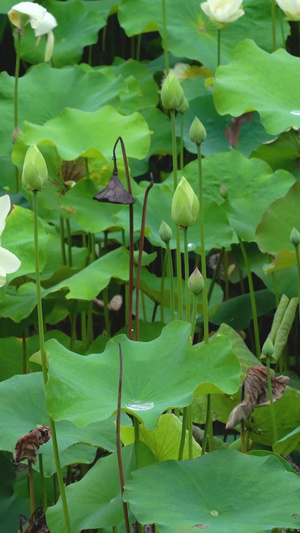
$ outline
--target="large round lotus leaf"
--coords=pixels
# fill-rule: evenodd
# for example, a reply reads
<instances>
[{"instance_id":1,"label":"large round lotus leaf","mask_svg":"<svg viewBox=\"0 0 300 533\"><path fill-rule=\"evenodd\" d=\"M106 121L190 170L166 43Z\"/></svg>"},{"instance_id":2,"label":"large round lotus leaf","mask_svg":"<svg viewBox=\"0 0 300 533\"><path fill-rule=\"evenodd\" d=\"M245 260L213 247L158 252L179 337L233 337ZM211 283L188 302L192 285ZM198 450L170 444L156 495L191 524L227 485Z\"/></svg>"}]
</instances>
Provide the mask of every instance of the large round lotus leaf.
<instances>
[{"instance_id":1,"label":"large round lotus leaf","mask_svg":"<svg viewBox=\"0 0 300 533\"><path fill-rule=\"evenodd\" d=\"M240 533L245 530L249 533L260 533L271 530L275 527L295 528L300 527L299 502L300 480L298 476L286 470L279 460L273 456L258 457L242 454L234 450L224 448L194 460L181 462L173 461L158 463L132 473L132 478L125 486L125 497L137 518L142 524L157 523L160 533L187 533L205 529L214 533Z\"/></svg>"},{"instance_id":2,"label":"large round lotus leaf","mask_svg":"<svg viewBox=\"0 0 300 533\"><path fill-rule=\"evenodd\" d=\"M233 229L244 241L255 241L255 230L264 212L271 202L283 196L295 181L295 177L283 170L278 170L274 174L268 164L257 159L248 159L236 150L232 152L212 155L203 160L203 184L204 194L219 205L219 209L225 212ZM198 166L197 161L193 161L184 168L182 173L197 193L198 189ZM227 186L228 192L228 198L225 202L220 193L220 187L223 182ZM210 216L208 212L205 218L205 224L210 222ZM220 231L224 230L220 223Z\"/></svg>"},{"instance_id":3,"label":"large round lotus leaf","mask_svg":"<svg viewBox=\"0 0 300 533\"><path fill-rule=\"evenodd\" d=\"M0 449L12 452L18 439L39 425L49 425L49 419L46 408L42 373L37 373L18 375L0 383ZM112 419L106 421L89 425L84 430L66 420L56 423L57 437L61 462L63 466L77 462L92 462L96 451L91 447L101 447L110 451L115 450L115 425ZM56 472L51 439L39 449L44 458L45 475L49 476Z\"/></svg>"},{"instance_id":4,"label":"large round lotus leaf","mask_svg":"<svg viewBox=\"0 0 300 533\"><path fill-rule=\"evenodd\" d=\"M11 280L20 276L35 272L35 256L33 232L33 212L30 210L19 206L15 206L7 218L5 229L1 237L1 244L3 247L8 249L20 259L21 263L20 268L14 273L9 275L7 279ZM45 264L45 248L47 241L47 235L44 228L39 221L38 227L39 235L39 249L40 267L42 271Z\"/></svg>"},{"instance_id":5,"label":"large round lotus leaf","mask_svg":"<svg viewBox=\"0 0 300 533\"><path fill-rule=\"evenodd\" d=\"M141 159L147 155L150 144L150 133L146 121L138 112L128 116L123 116L110 106L106 106L96 111L91 113L73 109L66 109L57 117L47 122L42 126L25 122L23 141L27 144L43 144L54 145L63 159L70 160L76 159L80 156L91 157L103 157L110 161L112 150L118 136L122 136L126 149L128 157Z\"/></svg>"},{"instance_id":6,"label":"large round lotus leaf","mask_svg":"<svg viewBox=\"0 0 300 533\"><path fill-rule=\"evenodd\" d=\"M47 404L52 417L56 420L67 419L81 426L110 417L116 410L118 395L119 363L119 342L122 347L124 368L122 396L122 409L135 414L149 430L154 429L162 412L170 408L187 406L191 403L193 394L203 394L223 391L230 394L239 389L240 365L232 352L230 342L223 336L217 337L215 341L207 345L190 345L190 324L174 320L163 329L160 337L150 342L129 341L123 334L109 341L103 354L92 354L88 356L80 356L67 350L56 341L47 341L50 363L50 375L47 385ZM57 403L57 397L62 399Z\"/></svg>"},{"instance_id":7,"label":"large round lotus leaf","mask_svg":"<svg viewBox=\"0 0 300 533\"><path fill-rule=\"evenodd\" d=\"M105 26L105 21L100 14L84 9L85 3L78 0L69 0L65 2L60 2L56 0L48 0L42 4L51 14L55 16L58 25L53 31L55 37L55 41L53 53L53 64L58 68L78 62L81 58L84 47L97 43L99 30ZM38 63L44 61L45 47L46 38L42 36L42 41L38 47L36 47L36 37L28 24L21 41L21 58L30 63Z\"/></svg>"},{"instance_id":8,"label":"large round lotus leaf","mask_svg":"<svg viewBox=\"0 0 300 533\"><path fill-rule=\"evenodd\" d=\"M66 494L70 517L72 531L77 531L90 528L94 529L107 526L115 526L122 522L124 516L123 513L120 486L120 477L119 473L117 456L115 453L100 459L79 482L69 485L66 489ZM154 457L144 444L139 443L138 449L131 445L122 449L122 460L125 480L127 480L131 471L137 468L136 463L136 451L140 460L139 468L154 463ZM65 533L61 500L60 498L56 505L48 509L47 514L47 522L52 532L59 533Z\"/></svg>"},{"instance_id":9,"label":"large round lotus leaf","mask_svg":"<svg viewBox=\"0 0 300 533\"><path fill-rule=\"evenodd\" d=\"M281 134L270 143L261 144L257 149L252 152L251 156L266 161L274 171L280 168L284 168L293 174L297 179L299 174L298 163L300 155L300 139L299 130L292 129Z\"/></svg>"},{"instance_id":10,"label":"large round lotus leaf","mask_svg":"<svg viewBox=\"0 0 300 533\"><path fill-rule=\"evenodd\" d=\"M300 180L297 180L284 197L279 199L272 204L263 215L262 219L257 228L256 233L256 241L259 247L264 252L276 255L280 250L288 249L286 250L295 251L294 245L290 241L290 234L293 227L300 230L300 212L299 208L300 196Z\"/></svg>"},{"instance_id":11,"label":"large round lotus leaf","mask_svg":"<svg viewBox=\"0 0 300 533\"><path fill-rule=\"evenodd\" d=\"M47 290L48 294L64 288L70 289L67 298L87 300L91 300L99 294L109 283L112 277L120 279L127 282L129 278L129 254L127 250L121 247L106 254L90 264L84 269Z\"/></svg>"},{"instance_id":12,"label":"large round lotus leaf","mask_svg":"<svg viewBox=\"0 0 300 533\"><path fill-rule=\"evenodd\" d=\"M248 111L255 110L259 112L263 124L267 132L275 135L291 127L300 128L300 98L298 89L300 81L300 59L291 55L281 48L271 55L259 48L253 41L245 40L238 45L234 52L232 62L228 65L219 67L216 74L216 80L214 98L217 111L222 115L229 113L234 116L239 116Z\"/></svg>"},{"instance_id":13,"label":"large round lotus leaf","mask_svg":"<svg viewBox=\"0 0 300 533\"><path fill-rule=\"evenodd\" d=\"M36 284L32 282L21 284L16 292L14 288L8 289L5 293L1 302L0 311L0 316L3 317L10 318L16 322L19 322L30 315L37 303L37 293Z\"/></svg>"},{"instance_id":14,"label":"large round lotus leaf","mask_svg":"<svg viewBox=\"0 0 300 533\"><path fill-rule=\"evenodd\" d=\"M85 9L95 12L100 13L106 21L108 17L108 16L115 13L117 11L118 7L118 0L93 0L92 2L89 0L83 0L85 5Z\"/></svg>"},{"instance_id":15,"label":"large round lotus leaf","mask_svg":"<svg viewBox=\"0 0 300 533\"><path fill-rule=\"evenodd\" d=\"M200 0L190 0L187 4L179 0L166 0L168 43L169 49L175 57L185 57L199 61L206 66L214 69L217 65L217 53L218 31L208 19L200 7ZM272 35L270 29L270 9L269 5L258 0L244 0L243 5L246 14L221 32L221 63L227 63L231 57L233 49L246 35L256 41L258 45L270 51L272 50ZM158 30L163 37L162 14L161 0L154 0L150 3L146 0L140 0L137 8L136 0L123 0L120 5L118 13L119 20L121 25L129 36ZM280 17L283 20L283 15L279 12L276 22L277 33L281 35ZM285 35L289 32L289 25L284 20L283 24Z\"/></svg>"},{"instance_id":16,"label":"large round lotus leaf","mask_svg":"<svg viewBox=\"0 0 300 533\"><path fill-rule=\"evenodd\" d=\"M173 414L164 414L159 418L158 425L153 431L147 430L143 424L139 424L139 439L147 445L158 461L165 461L178 458L178 454L180 445L181 438L182 424L177 416ZM121 427L121 439L125 446L134 443L135 438L133 427ZM186 430L185 442L183 452L183 460L188 459L189 457L189 436ZM201 446L193 439L192 452L193 450L193 458L197 457L201 455Z\"/></svg>"}]
</instances>

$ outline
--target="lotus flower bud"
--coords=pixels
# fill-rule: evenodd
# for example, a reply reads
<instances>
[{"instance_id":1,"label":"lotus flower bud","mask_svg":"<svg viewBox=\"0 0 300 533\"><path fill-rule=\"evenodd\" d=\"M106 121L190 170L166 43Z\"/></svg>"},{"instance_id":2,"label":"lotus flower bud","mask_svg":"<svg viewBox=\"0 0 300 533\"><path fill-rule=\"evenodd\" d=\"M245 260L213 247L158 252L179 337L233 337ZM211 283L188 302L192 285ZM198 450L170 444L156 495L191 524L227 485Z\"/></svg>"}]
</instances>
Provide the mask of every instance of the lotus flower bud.
<instances>
[{"instance_id":1,"label":"lotus flower bud","mask_svg":"<svg viewBox=\"0 0 300 533\"><path fill-rule=\"evenodd\" d=\"M229 192L227 187L223 182L220 186L220 194L222 198L227 199L228 197L228 192Z\"/></svg>"},{"instance_id":2,"label":"lotus flower bud","mask_svg":"<svg viewBox=\"0 0 300 533\"><path fill-rule=\"evenodd\" d=\"M27 151L25 157L23 168L22 177L22 183L24 187L28 190L40 190L44 185L48 178L48 172L45 160L41 153L38 149L36 145L31 145Z\"/></svg>"},{"instance_id":3,"label":"lotus flower bud","mask_svg":"<svg viewBox=\"0 0 300 533\"><path fill-rule=\"evenodd\" d=\"M189 103L187 99L184 97L183 103L181 105L178 109L178 112L182 114L184 114L187 110L188 112L189 107Z\"/></svg>"},{"instance_id":4,"label":"lotus flower bud","mask_svg":"<svg viewBox=\"0 0 300 533\"><path fill-rule=\"evenodd\" d=\"M195 118L190 128L189 135L190 138L192 142L193 142L197 145L199 145L203 142L204 142L207 136L206 131L203 125L200 120L196 117Z\"/></svg>"},{"instance_id":5,"label":"lotus flower bud","mask_svg":"<svg viewBox=\"0 0 300 533\"><path fill-rule=\"evenodd\" d=\"M300 234L298 230L294 227L293 228L290 234L290 241L294 246L298 246L300 243Z\"/></svg>"},{"instance_id":6,"label":"lotus flower bud","mask_svg":"<svg viewBox=\"0 0 300 533\"><path fill-rule=\"evenodd\" d=\"M169 225L164 221L162 221L162 222L159 229L159 234L161 239L164 243L168 243L171 240L172 236L172 231Z\"/></svg>"},{"instance_id":7,"label":"lotus flower bud","mask_svg":"<svg viewBox=\"0 0 300 533\"><path fill-rule=\"evenodd\" d=\"M188 182L184 177L182 177L175 191L172 202L171 215L172 220L177 226L186 227L193 225L197 217L199 210L199 202L197 196Z\"/></svg>"},{"instance_id":8,"label":"lotus flower bud","mask_svg":"<svg viewBox=\"0 0 300 533\"><path fill-rule=\"evenodd\" d=\"M262 355L267 358L271 358L274 352L274 346L269 336L262 347Z\"/></svg>"},{"instance_id":9,"label":"lotus flower bud","mask_svg":"<svg viewBox=\"0 0 300 533\"><path fill-rule=\"evenodd\" d=\"M190 276L188 280L188 286L191 291L193 294L198 295L203 291L204 285L204 279L201 273L197 267Z\"/></svg>"},{"instance_id":10,"label":"lotus flower bud","mask_svg":"<svg viewBox=\"0 0 300 533\"><path fill-rule=\"evenodd\" d=\"M184 100L184 93L179 81L176 78L172 72L169 73L164 82L162 88L161 93L161 97L162 103L164 108L168 110L175 110L179 108L183 104Z\"/></svg>"}]
</instances>

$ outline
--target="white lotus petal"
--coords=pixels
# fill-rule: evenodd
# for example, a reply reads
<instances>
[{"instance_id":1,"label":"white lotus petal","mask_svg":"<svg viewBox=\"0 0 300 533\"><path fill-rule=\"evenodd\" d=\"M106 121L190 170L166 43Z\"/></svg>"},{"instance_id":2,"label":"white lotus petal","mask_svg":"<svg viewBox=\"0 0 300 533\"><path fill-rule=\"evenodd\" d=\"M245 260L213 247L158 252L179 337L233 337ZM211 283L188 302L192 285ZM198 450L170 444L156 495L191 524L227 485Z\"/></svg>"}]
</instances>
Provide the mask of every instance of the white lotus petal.
<instances>
[{"instance_id":1,"label":"white lotus petal","mask_svg":"<svg viewBox=\"0 0 300 533\"><path fill-rule=\"evenodd\" d=\"M35 31L35 36L42 36L40 35L48 34L51 30L57 26L57 22L54 16L48 12L47 11L41 20L40 18L37 22L35 21L30 22L31 26Z\"/></svg>"},{"instance_id":2,"label":"white lotus petal","mask_svg":"<svg viewBox=\"0 0 300 533\"><path fill-rule=\"evenodd\" d=\"M11 208L11 204L10 197L7 195L3 195L5 196L0 197L0 237L5 227L5 220Z\"/></svg>"},{"instance_id":3,"label":"white lotus petal","mask_svg":"<svg viewBox=\"0 0 300 533\"><path fill-rule=\"evenodd\" d=\"M6 274L12 273L18 270L21 264L21 262L13 253L9 251L4 248L0 247L0 268L5 271Z\"/></svg>"},{"instance_id":4,"label":"white lotus petal","mask_svg":"<svg viewBox=\"0 0 300 533\"><path fill-rule=\"evenodd\" d=\"M6 283L6 273L0 266L0 287L3 287Z\"/></svg>"}]
</instances>

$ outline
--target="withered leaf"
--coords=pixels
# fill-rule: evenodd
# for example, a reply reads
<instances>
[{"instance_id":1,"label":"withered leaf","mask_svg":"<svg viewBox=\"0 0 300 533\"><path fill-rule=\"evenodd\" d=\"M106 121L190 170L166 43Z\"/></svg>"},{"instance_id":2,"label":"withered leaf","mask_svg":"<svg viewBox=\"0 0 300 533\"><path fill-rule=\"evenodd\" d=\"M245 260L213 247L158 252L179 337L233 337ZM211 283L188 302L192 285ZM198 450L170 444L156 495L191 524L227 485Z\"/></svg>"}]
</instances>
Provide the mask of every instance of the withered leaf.
<instances>
[{"instance_id":1,"label":"withered leaf","mask_svg":"<svg viewBox=\"0 0 300 533\"><path fill-rule=\"evenodd\" d=\"M35 463L36 461L37 452L40 446L45 443L49 440L51 436L51 431L49 426L43 425L44 426L39 426L35 429L24 435L18 440L15 446L13 457L16 462L19 462L27 458L30 462Z\"/></svg>"},{"instance_id":2,"label":"withered leaf","mask_svg":"<svg viewBox=\"0 0 300 533\"><path fill-rule=\"evenodd\" d=\"M116 173L114 172L106 188L96 194L93 198L101 202L106 202L118 204L131 204L135 203L135 201L131 194L124 188Z\"/></svg>"},{"instance_id":3,"label":"withered leaf","mask_svg":"<svg viewBox=\"0 0 300 533\"><path fill-rule=\"evenodd\" d=\"M249 369L244 381L245 399L233 409L229 416L226 426L227 429L234 428L239 422L248 418L254 410L255 408L270 405L267 376L267 368L261 365L257 365ZM288 376L282 376L276 377L271 374L271 382L273 397L273 402L276 402L284 393L286 386L290 379Z\"/></svg>"}]
</instances>

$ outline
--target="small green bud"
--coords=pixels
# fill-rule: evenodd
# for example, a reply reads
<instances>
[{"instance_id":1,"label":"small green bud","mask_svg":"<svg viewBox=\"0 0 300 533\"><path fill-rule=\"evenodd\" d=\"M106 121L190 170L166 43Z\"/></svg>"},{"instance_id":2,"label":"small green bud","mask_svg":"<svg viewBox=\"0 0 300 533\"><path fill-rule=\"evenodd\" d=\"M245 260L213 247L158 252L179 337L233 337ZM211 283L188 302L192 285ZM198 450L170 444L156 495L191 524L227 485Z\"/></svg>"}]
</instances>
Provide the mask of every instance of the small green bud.
<instances>
[{"instance_id":1,"label":"small green bud","mask_svg":"<svg viewBox=\"0 0 300 533\"><path fill-rule=\"evenodd\" d=\"M180 107L178 107L178 112L182 114L183 114L187 111L188 111L189 108L189 104L188 100L184 97L183 103L182 103Z\"/></svg>"},{"instance_id":2,"label":"small green bud","mask_svg":"<svg viewBox=\"0 0 300 533\"><path fill-rule=\"evenodd\" d=\"M266 358L271 358L274 352L274 346L269 336L267 339L264 344L262 348L262 355Z\"/></svg>"},{"instance_id":3,"label":"small green bud","mask_svg":"<svg viewBox=\"0 0 300 533\"><path fill-rule=\"evenodd\" d=\"M193 225L197 217L199 210L199 202L197 196L188 182L184 177L182 177L175 191L172 202L171 215L172 220L176 226L187 227Z\"/></svg>"},{"instance_id":4,"label":"small green bud","mask_svg":"<svg viewBox=\"0 0 300 533\"><path fill-rule=\"evenodd\" d=\"M205 140L207 136L206 131L203 125L200 120L196 117L195 117L190 128L189 132L189 136L192 142L193 142L197 145L201 145Z\"/></svg>"},{"instance_id":5,"label":"small green bud","mask_svg":"<svg viewBox=\"0 0 300 533\"><path fill-rule=\"evenodd\" d=\"M164 108L168 110L175 110L179 108L183 104L184 100L184 93L179 81L177 79L171 71L169 73L164 82L162 88L161 93L161 97L162 103Z\"/></svg>"},{"instance_id":6,"label":"small green bud","mask_svg":"<svg viewBox=\"0 0 300 533\"><path fill-rule=\"evenodd\" d=\"M222 198L227 199L228 197L229 192L227 187L223 182L220 186L220 194Z\"/></svg>"},{"instance_id":7,"label":"small green bud","mask_svg":"<svg viewBox=\"0 0 300 533\"><path fill-rule=\"evenodd\" d=\"M290 241L293 245L298 246L300 243L300 234L298 230L294 227L293 228L290 234Z\"/></svg>"},{"instance_id":8,"label":"small green bud","mask_svg":"<svg viewBox=\"0 0 300 533\"><path fill-rule=\"evenodd\" d=\"M172 236L172 230L168 224L164 221L162 221L162 222L159 229L159 234L161 239L164 243L168 243L171 240Z\"/></svg>"},{"instance_id":9,"label":"small green bud","mask_svg":"<svg viewBox=\"0 0 300 533\"><path fill-rule=\"evenodd\" d=\"M201 273L197 267L190 276L188 280L188 286L191 291L193 294L198 295L203 291L204 285L204 279Z\"/></svg>"},{"instance_id":10,"label":"small green bud","mask_svg":"<svg viewBox=\"0 0 300 533\"><path fill-rule=\"evenodd\" d=\"M31 145L27 151L25 156L24 165L23 163L22 182L23 186L28 190L40 190L44 185L48 178L48 172L45 160L41 153L38 149L36 145Z\"/></svg>"}]
</instances>

